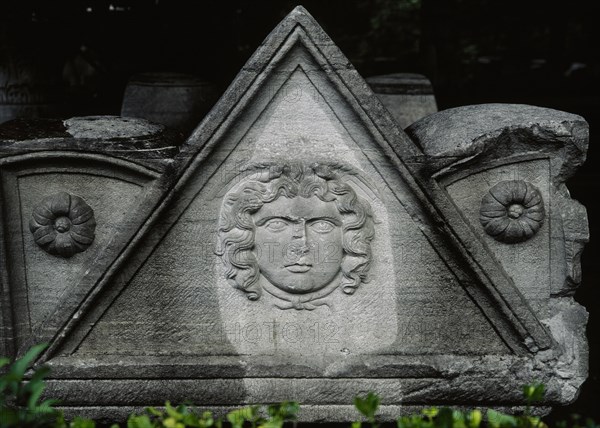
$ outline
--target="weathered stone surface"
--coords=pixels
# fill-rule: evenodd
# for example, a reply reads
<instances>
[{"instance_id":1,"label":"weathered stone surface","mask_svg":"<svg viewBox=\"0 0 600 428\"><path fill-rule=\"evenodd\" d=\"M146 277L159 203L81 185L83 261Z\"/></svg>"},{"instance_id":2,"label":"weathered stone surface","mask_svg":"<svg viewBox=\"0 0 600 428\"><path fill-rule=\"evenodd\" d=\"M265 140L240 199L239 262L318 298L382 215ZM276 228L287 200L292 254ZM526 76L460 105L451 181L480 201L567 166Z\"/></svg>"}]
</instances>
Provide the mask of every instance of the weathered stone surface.
<instances>
[{"instance_id":1,"label":"weathered stone surface","mask_svg":"<svg viewBox=\"0 0 600 428\"><path fill-rule=\"evenodd\" d=\"M556 402L569 402L575 398L580 385L587 376L587 344L584 332L587 316L587 312L570 297L581 281L580 254L589 237L586 209L570 197L565 182L585 160L588 140L588 126L584 119L576 115L550 109L523 105L487 104L450 109L430 116L410 126L406 131L425 152L422 173L433 177L447 192L483 240L534 310L541 321L551 332L554 344L549 350L537 353L536 357L542 356L543 366L553 378L546 382L560 382ZM535 213L539 217L543 203L546 219L531 236L514 245L507 244L489 235L481 224L481 210L477 203L485 204L490 191L495 187L516 180L538 189L542 200ZM502 197L496 196L501 203Z\"/></svg>"},{"instance_id":2,"label":"weathered stone surface","mask_svg":"<svg viewBox=\"0 0 600 428\"><path fill-rule=\"evenodd\" d=\"M4 156L46 152L51 151L58 153L64 152L103 153L113 157L131 161L157 171L163 171L178 151L183 138L179 133L143 119L129 118L114 116L89 116L85 117L77 117L62 121L57 119L17 119L4 123L0 128L0 154Z\"/></svg>"},{"instance_id":3,"label":"weathered stone surface","mask_svg":"<svg viewBox=\"0 0 600 428\"><path fill-rule=\"evenodd\" d=\"M152 185L160 175L167 173L172 156L178 151L179 137L161 126L142 120L106 116L77 118L66 120L16 120L0 125L0 154L2 217L2 303L3 311L1 354L19 353L35 342L51 341L61 326L70 319L84 297L129 240L132 233L148 215L138 210L140 200L160 196L160 189Z\"/></svg>"},{"instance_id":4,"label":"weathered stone surface","mask_svg":"<svg viewBox=\"0 0 600 428\"><path fill-rule=\"evenodd\" d=\"M525 180L541 190L548 226L546 232L537 237L539 241L546 234L544 245L525 242L518 249L496 243L488 237L484 237L522 292L532 299L572 294L581 280L580 257L584 244L589 238L586 210L576 201L571 199L565 183L585 160L588 140L588 126L584 119L577 115L545 108L522 105L489 104L463 107L443 111L417 122L407 129L407 133L421 146L427 158L424 174L434 175L448 190L457 204L473 204L470 208L460 207L470 213L471 223L476 223L477 204L488 190L503 180ZM540 252L539 247L551 247L549 251Z\"/></svg>"},{"instance_id":5,"label":"weathered stone surface","mask_svg":"<svg viewBox=\"0 0 600 428\"><path fill-rule=\"evenodd\" d=\"M165 129L162 126L142 120L132 120L128 118L114 117L93 116L91 117L76 117L64 121L66 132L75 138L86 139L99 139L104 140L142 138L147 137L161 133Z\"/></svg>"},{"instance_id":6,"label":"weathered stone surface","mask_svg":"<svg viewBox=\"0 0 600 428\"><path fill-rule=\"evenodd\" d=\"M444 404L520 408L522 385L536 379L548 385L548 395L537 411L573 400L587 374L586 311L570 297L580 279L578 259L588 234L584 208L569 198L564 182L585 159L588 127L581 117L528 106L497 105L468 107L435 114L412 125L406 135L362 79L309 14L299 6L271 33L190 138L179 147L151 126L116 118L87 118L51 127L48 139L16 138L14 128L0 144L2 188L2 321L5 350L20 354L28 344L46 339L52 344L39 361L53 368L47 395L61 399L65 409L100 416L144 406L187 400L224 410L244 404L296 400L303 404L303 421L354 420L350 405L354 395L371 390L381 394L384 419L421 406ZM93 210L96 226L90 247L65 259L44 251L29 230L30 219L44 197L63 193L80 197ZM104 120L116 124L105 141L101 137ZM62 213L64 194L51 209ZM66 233L61 222L55 233Z\"/></svg>"},{"instance_id":7,"label":"weathered stone surface","mask_svg":"<svg viewBox=\"0 0 600 428\"><path fill-rule=\"evenodd\" d=\"M402 129L407 127L418 120L436 112L437 112L437 106L431 82L424 75L409 73L396 73L387 75L373 76L366 79L367 82L383 104L389 111Z\"/></svg>"}]
</instances>

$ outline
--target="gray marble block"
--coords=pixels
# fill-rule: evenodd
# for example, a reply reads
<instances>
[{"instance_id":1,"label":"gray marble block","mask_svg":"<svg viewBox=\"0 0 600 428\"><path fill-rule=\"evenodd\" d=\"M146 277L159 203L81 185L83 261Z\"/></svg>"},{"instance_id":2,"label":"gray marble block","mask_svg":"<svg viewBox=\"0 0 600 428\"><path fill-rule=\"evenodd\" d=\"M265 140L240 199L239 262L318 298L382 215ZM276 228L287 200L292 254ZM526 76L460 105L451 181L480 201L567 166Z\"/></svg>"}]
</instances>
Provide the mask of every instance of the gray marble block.
<instances>
[{"instance_id":1,"label":"gray marble block","mask_svg":"<svg viewBox=\"0 0 600 428\"><path fill-rule=\"evenodd\" d=\"M579 258L588 236L586 209L570 197L565 182L585 160L588 138L587 122L577 115L533 106L497 104L462 107L433 114L402 130L372 90L306 10L298 6L273 30L185 143L161 127L142 120L113 117L76 118L65 121L7 123L0 128L0 255L2 298L0 305L0 352L19 356L34 342L51 344L37 363L52 367L46 395L59 399L66 413L100 417L121 417L144 406L188 400L202 407L224 411L247 404L296 400L301 403L301 421L349 421L359 417L352 407L353 396L372 390L381 396L383 420L429 405L484 406L511 410L524 406L520 387L535 380L546 384L548 392L538 411L573 401L587 375L586 310L571 298L581 279Z\"/></svg>"},{"instance_id":2,"label":"gray marble block","mask_svg":"<svg viewBox=\"0 0 600 428\"><path fill-rule=\"evenodd\" d=\"M433 89L431 82L423 75L411 73L395 73L391 74L368 77L366 80L385 107L388 109L392 116L397 122L400 128L404 129L418 120L438 111Z\"/></svg>"}]
</instances>

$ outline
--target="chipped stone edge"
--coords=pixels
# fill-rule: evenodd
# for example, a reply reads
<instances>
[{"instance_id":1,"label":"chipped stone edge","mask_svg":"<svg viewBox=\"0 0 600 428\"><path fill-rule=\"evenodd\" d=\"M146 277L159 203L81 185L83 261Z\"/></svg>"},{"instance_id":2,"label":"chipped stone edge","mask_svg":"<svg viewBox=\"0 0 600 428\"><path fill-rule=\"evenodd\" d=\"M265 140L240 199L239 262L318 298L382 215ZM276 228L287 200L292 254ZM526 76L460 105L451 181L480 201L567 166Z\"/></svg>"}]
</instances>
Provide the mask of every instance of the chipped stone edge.
<instances>
[{"instance_id":1,"label":"chipped stone edge","mask_svg":"<svg viewBox=\"0 0 600 428\"><path fill-rule=\"evenodd\" d=\"M507 164L547 156L550 160L551 202L551 217L559 237L564 243L564 252L559 251L558 257L563 255L566 272L564 280L558 288L553 289L547 304L539 310L540 321L549 329L555 342L551 349L538 352L526 369L533 373L539 373L548 390L547 401L564 404L572 403L579 394L581 386L588 376L588 347L585 332L588 316L586 309L571 298L581 281L581 253L589 238L588 220L585 207L571 197L565 183L585 161L588 147L588 124L582 117L564 112L540 107L506 104L489 104L454 108L433 114L413 124L406 130L409 135L424 151L423 169L441 182L449 181L471 166ZM485 119L474 122L469 119L475 116ZM493 121L494 116L505 120Z\"/></svg>"}]
</instances>

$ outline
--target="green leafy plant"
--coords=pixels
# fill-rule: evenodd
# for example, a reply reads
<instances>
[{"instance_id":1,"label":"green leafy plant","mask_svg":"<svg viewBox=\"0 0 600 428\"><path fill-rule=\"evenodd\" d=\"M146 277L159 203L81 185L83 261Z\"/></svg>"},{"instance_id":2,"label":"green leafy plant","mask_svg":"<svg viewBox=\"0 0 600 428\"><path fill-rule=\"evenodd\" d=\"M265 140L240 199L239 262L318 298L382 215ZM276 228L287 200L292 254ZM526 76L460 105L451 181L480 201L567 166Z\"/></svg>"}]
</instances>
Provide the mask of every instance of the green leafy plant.
<instances>
[{"instance_id":1,"label":"green leafy plant","mask_svg":"<svg viewBox=\"0 0 600 428\"><path fill-rule=\"evenodd\" d=\"M59 412L56 420L54 424L48 425L54 428L96 428L96 423L92 420L79 417L75 417L71 422L66 421L62 412ZM118 425L114 425L110 428L118 428Z\"/></svg>"},{"instance_id":2,"label":"green leafy plant","mask_svg":"<svg viewBox=\"0 0 600 428\"><path fill-rule=\"evenodd\" d=\"M445 407L441 409L431 408L422 410L421 415L413 415L401 417L397 421L398 428L478 428L482 425L483 416L482 412L477 409L465 412L454 410Z\"/></svg>"},{"instance_id":3,"label":"green leafy plant","mask_svg":"<svg viewBox=\"0 0 600 428\"><path fill-rule=\"evenodd\" d=\"M542 422L541 417L531 415L531 408L533 404L542 400L545 393L545 388L543 384L536 382L533 383L523 386L523 396L526 401L526 408L523 415L515 416L509 415L489 409L487 412L488 426L491 428L547 428L546 424Z\"/></svg>"},{"instance_id":4,"label":"green leafy plant","mask_svg":"<svg viewBox=\"0 0 600 428\"><path fill-rule=\"evenodd\" d=\"M227 414L227 419L231 424L232 428L242 428L247 421L250 427L255 428L281 428L286 421L296 421L299 408L299 403L291 401L286 401L281 403L269 405L266 409L268 417L264 419L261 415L260 406L252 406L232 411Z\"/></svg>"},{"instance_id":5,"label":"green leafy plant","mask_svg":"<svg viewBox=\"0 0 600 428\"><path fill-rule=\"evenodd\" d=\"M194 412L192 408L186 405L172 406L167 400L164 410L160 410L153 407L146 408L146 414L139 415L133 414L129 416L127 423L127 428L180 428L193 427L198 428L221 427L220 421L215 421L212 416L211 412L206 411L201 414Z\"/></svg>"},{"instance_id":6,"label":"green leafy plant","mask_svg":"<svg viewBox=\"0 0 600 428\"><path fill-rule=\"evenodd\" d=\"M375 414L379 406L380 402L379 396L372 392L368 392L368 394L364 398L357 396L355 397L354 402L355 407L367 420L373 428L379 427L375 418ZM352 424L352 428L360 428L362 423L358 421Z\"/></svg>"},{"instance_id":7,"label":"green leafy plant","mask_svg":"<svg viewBox=\"0 0 600 428\"><path fill-rule=\"evenodd\" d=\"M571 425L566 421L560 421L556 423L556 428L600 428L600 424L597 424L594 420L590 418L582 419L580 415L576 414L571 414Z\"/></svg>"},{"instance_id":8,"label":"green leafy plant","mask_svg":"<svg viewBox=\"0 0 600 428\"><path fill-rule=\"evenodd\" d=\"M446 407L439 409L435 407L423 409L420 414L400 417L397 421L397 428L479 428L483 425L492 428L548 428L539 416L532 416L532 405L542 400L545 393L545 387L538 382L523 386L523 396L526 402L526 407L523 415L513 416L490 409L486 411L487 425L483 421L483 414L481 410L476 409L465 412L451 409ZM379 397L371 391L365 398L355 397L355 406L359 412L365 416L372 426L376 427L375 413L379 405ZM353 422L353 428L361 427L361 422ZM595 425L576 427L579 428L600 428ZM566 425L557 428L567 428Z\"/></svg>"},{"instance_id":9,"label":"green leafy plant","mask_svg":"<svg viewBox=\"0 0 600 428\"><path fill-rule=\"evenodd\" d=\"M127 428L221 428L223 424L220 418L215 419L211 412L206 411L200 414L191 407L186 405L173 406L167 401L164 411L151 407L146 408L145 413L141 415L131 414L127 422ZM297 402L285 402L266 406L266 417L262 416L263 406L251 406L233 410L225 416L232 428L250 427L255 428L281 428L286 421L295 421L299 407ZM88 428L86 427L73 427L77 428Z\"/></svg>"},{"instance_id":10,"label":"green leafy plant","mask_svg":"<svg viewBox=\"0 0 600 428\"><path fill-rule=\"evenodd\" d=\"M10 364L10 360L6 358L0 359L0 369L8 365L8 369L0 377L0 428L17 427L29 427L46 426L57 420L58 412L53 406L57 401L50 399L39 401L45 387L44 379L50 371L47 367L36 368L28 382L24 382L25 373L29 367L46 347L46 344L32 346L24 356Z\"/></svg>"},{"instance_id":11,"label":"green leafy plant","mask_svg":"<svg viewBox=\"0 0 600 428\"><path fill-rule=\"evenodd\" d=\"M261 426L263 421L259 414L259 406L251 406L243 408L232 411L227 414L227 419L231 424L232 428L242 428L245 422L249 422L252 427Z\"/></svg>"},{"instance_id":12,"label":"green leafy plant","mask_svg":"<svg viewBox=\"0 0 600 428\"><path fill-rule=\"evenodd\" d=\"M289 421L295 424L299 410L299 403L292 401L284 401L284 402L267 406L267 412L270 418L263 425L264 428L281 428L285 422Z\"/></svg>"}]
</instances>

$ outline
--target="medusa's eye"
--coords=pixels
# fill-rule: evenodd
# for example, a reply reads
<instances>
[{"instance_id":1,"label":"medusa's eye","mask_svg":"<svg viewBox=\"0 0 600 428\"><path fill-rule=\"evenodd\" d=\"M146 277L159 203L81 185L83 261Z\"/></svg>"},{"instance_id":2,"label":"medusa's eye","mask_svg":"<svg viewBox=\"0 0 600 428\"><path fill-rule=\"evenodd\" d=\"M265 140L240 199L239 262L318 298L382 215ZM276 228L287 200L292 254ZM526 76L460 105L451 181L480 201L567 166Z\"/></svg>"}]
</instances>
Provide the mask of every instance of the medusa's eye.
<instances>
[{"instance_id":1,"label":"medusa's eye","mask_svg":"<svg viewBox=\"0 0 600 428\"><path fill-rule=\"evenodd\" d=\"M278 232L282 231L287 228L288 224L289 224L286 220L279 218L275 218L268 220L264 225L264 227L268 230L272 232Z\"/></svg>"},{"instance_id":2,"label":"medusa's eye","mask_svg":"<svg viewBox=\"0 0 600 428\"><path fill-rule=\"evenodd\" d=\"M310 223L310 228L314 231L322 234L331 232L335 227L335 225L331 222L330 221L321 219L322 220L317 220Z\"/></svg>"}]
</instances>

